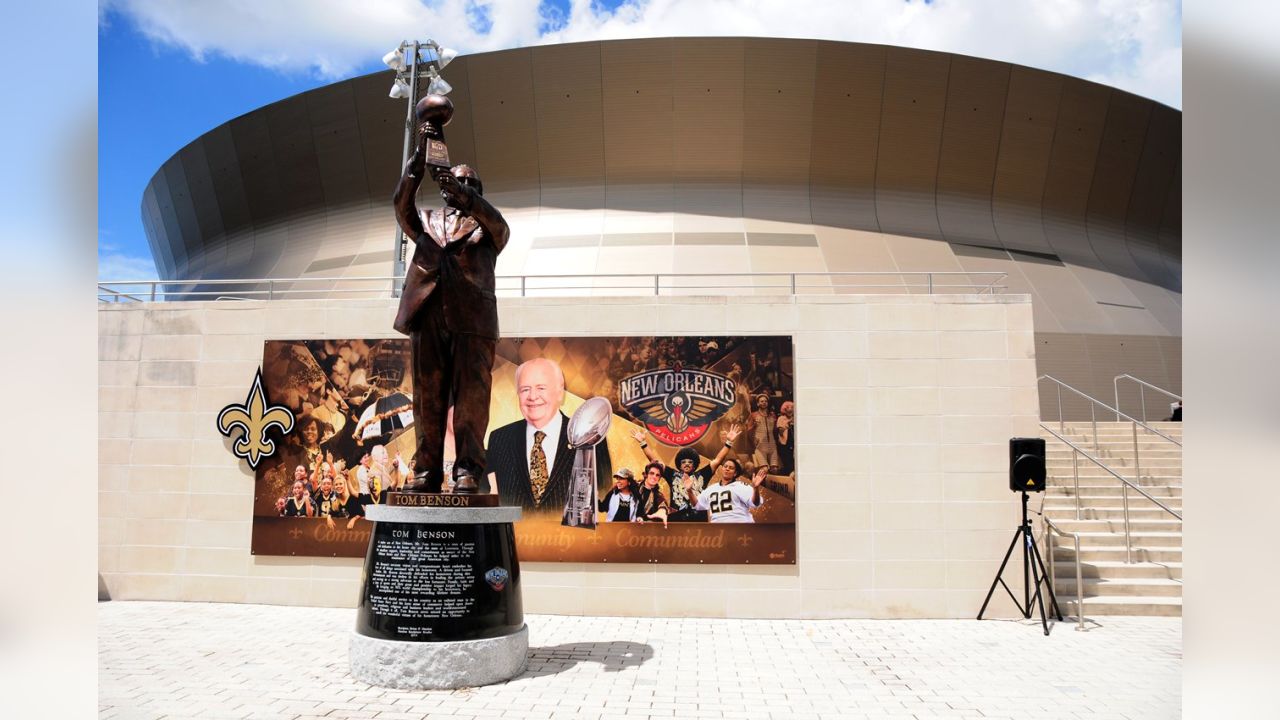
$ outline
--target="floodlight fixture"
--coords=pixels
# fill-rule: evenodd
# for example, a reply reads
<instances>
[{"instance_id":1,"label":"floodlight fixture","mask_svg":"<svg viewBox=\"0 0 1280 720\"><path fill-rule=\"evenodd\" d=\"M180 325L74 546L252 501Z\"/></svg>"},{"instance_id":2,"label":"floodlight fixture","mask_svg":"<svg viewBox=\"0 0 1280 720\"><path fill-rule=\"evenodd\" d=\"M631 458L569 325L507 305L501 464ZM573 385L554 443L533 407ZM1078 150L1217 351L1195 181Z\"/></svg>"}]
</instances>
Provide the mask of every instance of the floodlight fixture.
<instances>
[{"instance_id":1,"label":"floodlight fixture","mask_svg":"<svg viewBox=\"0 0 1280 720\"><path fill-rule=\"evenodd\" d=\"M386 66L398 73L406 69L406 67L403 56L402 47L397 47L383 56L382 61Z\"/></svg>"},{"instance_id":2,"label":"floodlight fixture","mask_svg":"<svg viewBox=\"0 0 1280 720\"><path fill-rule=\"evenodd\" d=\"M395 99L405 99L409 98L412 92L410 86L405 80L397 78L394 83L389 93L389 97Z\"/></svg>"},{"instance_id":3,"label":"floodlight fixture","mask_svg":"<svg viewBox=\"0 0 1280 720\"><path fill-rule=\"evenodd\" d=\"M454 59L458 56L458 52L452 49L436 46L437 64L438 68L442 69Z\"/></svg>"},{"instance_id":4,"label":"floodlight fixture","mask_svg":"<svg viewBox=\"0 0 1280 720\"><path fill-rule=\"evenodd\" d=\"M428 94L447 95L452 89L451 85L441 77L435 74L432 78L428 86Z\"/></svg>"}]
</instances>

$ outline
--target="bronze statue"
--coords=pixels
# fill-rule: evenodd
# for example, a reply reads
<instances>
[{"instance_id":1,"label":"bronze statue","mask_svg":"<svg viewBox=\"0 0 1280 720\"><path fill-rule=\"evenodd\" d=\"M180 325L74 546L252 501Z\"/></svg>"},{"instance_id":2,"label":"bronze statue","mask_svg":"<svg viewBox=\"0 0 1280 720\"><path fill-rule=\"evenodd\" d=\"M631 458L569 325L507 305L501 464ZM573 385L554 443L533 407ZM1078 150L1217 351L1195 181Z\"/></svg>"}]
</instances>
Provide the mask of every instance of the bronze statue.
<instances>
[{"instance_id":1,"label":"bronze statue","mask_svg":"<svg viewBox=\"0 0 1280 720\"><path fill-rule=\"evenodd\" d=\"M444 96L428 95L415 108L420 125L415 149L396 188L393 201L399 226L417 245L407 269L394 329L411 337L413 385L413 407L416 438L414 482L407 491L440 493L443 483L444 440L450 406L454 406L453 425L456 453L453 469L455 493L476 493L486 472L484 437L488 424L492 367L499 333L495 289L495 264L509 237L509 228L501 213L482 197L483 187L477 173L465 164L450 167L441 129L452 116L453 104ZM427 171L438 184L445 207L420 212L414 198Z\"/></svg>"}]
</instances>

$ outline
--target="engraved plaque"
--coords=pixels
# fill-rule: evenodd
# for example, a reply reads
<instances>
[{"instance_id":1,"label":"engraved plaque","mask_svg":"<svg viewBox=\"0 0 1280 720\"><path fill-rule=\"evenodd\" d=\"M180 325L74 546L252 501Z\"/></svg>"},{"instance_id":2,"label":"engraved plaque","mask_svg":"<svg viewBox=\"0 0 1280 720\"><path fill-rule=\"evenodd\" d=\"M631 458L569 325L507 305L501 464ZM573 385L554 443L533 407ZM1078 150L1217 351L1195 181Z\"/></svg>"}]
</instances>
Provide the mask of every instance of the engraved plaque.
<instances>
[{"instance_id":1,"label":"engraved plaque","mask_svg":"<svg viewBox=\"0 0 1280 720\"><path fill-rule=\"evenodd\" d=\"M495 507L499 506L499 496L495 494L459 494L437 493L406 493L392 492L387 495L387 505L395 507Z\"/></svg>"},{"instance_id":2,"label":"engraved plaque","mask_svg":"<svg viewBox=\"0 0 1280 720\"><path fill-rule=\"evenodd\" d=\"M523 624L519 569L511 523L473 524L433 524L378 522L368 547L357 620L357 633L371 637L422 642L471 640L503 636L518 631Z\"/></svg>"},{"instance_id":3,"label":"engraved plaque","mask_svg":"<svg viewBox=\"0 0 1280 720\"><path fill-rule=\"evenodd\" d=\"M452 167L449 157L447 146L443 140L437 140L429 138L426 143L426 165L447 170Z\"/></svg>"}]
</instances>

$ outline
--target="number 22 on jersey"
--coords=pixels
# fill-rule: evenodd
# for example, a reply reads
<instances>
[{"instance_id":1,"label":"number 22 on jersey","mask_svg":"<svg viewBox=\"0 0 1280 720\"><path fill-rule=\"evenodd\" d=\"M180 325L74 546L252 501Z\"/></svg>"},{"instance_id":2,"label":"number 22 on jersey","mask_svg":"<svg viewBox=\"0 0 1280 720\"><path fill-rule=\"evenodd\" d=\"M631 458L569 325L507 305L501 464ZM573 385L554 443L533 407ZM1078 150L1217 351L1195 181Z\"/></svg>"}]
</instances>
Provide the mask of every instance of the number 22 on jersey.
<instances>
[{"instance_id":1,"label":"number 22 on jersey","mask_svg":"<svg viewBox=\"0 0 1280 720\"><path fill-rule=\"evenodd\" d=\"M708 507L713 514L721 512L726 512L733 509L732 498L732 493L727 489L712 493L708 499Z\"/></svg>"}]
</instances>

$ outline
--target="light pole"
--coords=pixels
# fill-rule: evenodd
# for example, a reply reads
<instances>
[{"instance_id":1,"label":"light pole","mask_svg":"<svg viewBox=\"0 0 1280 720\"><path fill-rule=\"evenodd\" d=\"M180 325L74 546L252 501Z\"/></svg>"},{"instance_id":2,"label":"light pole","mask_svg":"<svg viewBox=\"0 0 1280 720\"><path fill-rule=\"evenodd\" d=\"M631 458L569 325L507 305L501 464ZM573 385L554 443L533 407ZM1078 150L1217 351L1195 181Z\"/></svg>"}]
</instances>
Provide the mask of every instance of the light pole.
<instances>
[{"instance_id":1,"label":"light pole","mask_svg":"<svg viewBox=\"0 0 1280 720\"><path fill-rule=\"evenodd\" d=\"M397 74L388 96L394 99L407 99L407 106L402 153L401 168L407 163L413 143L414 129L414 109L419 97L420 79L427 81L427 94L445 95L453 89L440 75L440 71L458 55L456 51L442 47L432 40L422 41L405 41L382 57L383 62ZM393 297L400 295L400 280L405 274L407 243L403 232L397 224L393 248L393 276L391 292Z\"/></svg>"}]
</instances>

